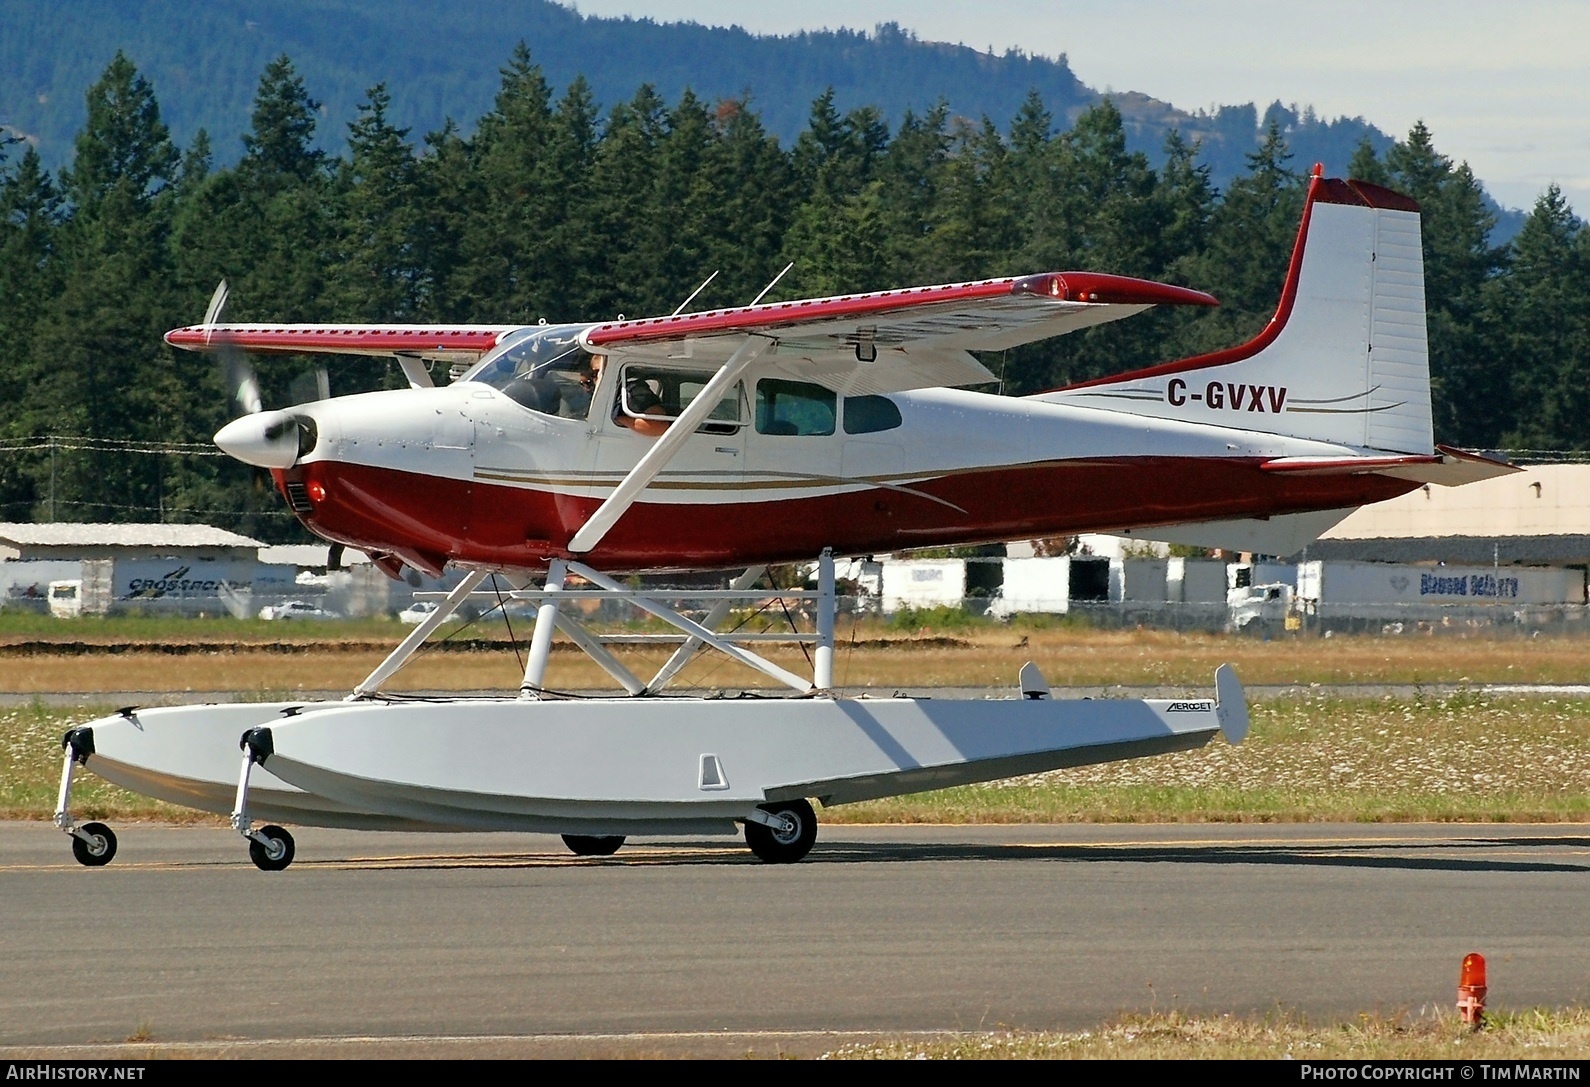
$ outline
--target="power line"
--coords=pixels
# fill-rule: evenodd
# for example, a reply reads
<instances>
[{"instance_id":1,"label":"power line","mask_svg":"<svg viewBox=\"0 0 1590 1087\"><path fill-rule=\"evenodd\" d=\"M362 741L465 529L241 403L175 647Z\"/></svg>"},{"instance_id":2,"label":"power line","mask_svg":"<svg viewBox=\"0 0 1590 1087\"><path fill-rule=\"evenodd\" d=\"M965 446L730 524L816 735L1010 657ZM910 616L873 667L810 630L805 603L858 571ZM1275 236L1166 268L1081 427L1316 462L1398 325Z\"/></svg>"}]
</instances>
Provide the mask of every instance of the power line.
<instances>
[{"instance_id":1,"label":"power line","mask_svg":"<svg viewBox=\"0 0 1590 1087\"><path fill-rule=\"evenodd\" d=\"M208 509L185 507L136 505L91 501L56 499L55 505L85 507L146 512L222 515L240 518L249 517L278 517L291 518L296 516L289 510L260 510ZM38 503L34 500L20 500L0 504L0 509L19 507L30 508Z\"/></svg>"},{"instance_id":2,"label":"power line","mask_svg":"<svg viewBox=\"0 0 1590 1087\"><path fill-rule=\"evenodd\" d=\"M219 457L226 455L207 443L161 442L65 435L46 435L4 439L0 439L0 452L40 451L45 450L119 452L139 454Z\"/></svg>"}]
</instances>

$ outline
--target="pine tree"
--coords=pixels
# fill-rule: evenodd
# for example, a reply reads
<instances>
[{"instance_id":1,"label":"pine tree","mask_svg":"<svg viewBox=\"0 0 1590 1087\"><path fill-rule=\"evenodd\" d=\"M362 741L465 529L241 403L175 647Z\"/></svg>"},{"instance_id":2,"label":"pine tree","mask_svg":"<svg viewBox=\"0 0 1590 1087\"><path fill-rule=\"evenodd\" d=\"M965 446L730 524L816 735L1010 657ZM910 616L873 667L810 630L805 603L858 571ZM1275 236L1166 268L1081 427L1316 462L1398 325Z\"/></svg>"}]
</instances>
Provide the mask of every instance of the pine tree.
<instances>
[{"instance_id":1,"label":"pine tree","mask_svg":"<svg viewBox=\"0 0 1590 1087\"><path fill-rule=\"evenodd\" d=\"M1505 281L1490 284L1489 300L1499 362L1517 388L1512 426L1502 439L1508 446L1535 449L1590 449L1590 288L1590 233L1566 202L1559 188L1553 184L1539 199L1513 244L1510 274Z\"/></svg>"},{"instance_id":2,"label":"pine tree","mask_svg":"<svg viewBox=\"0 0 1590 1087\"><path fill-rule=\"evenodd\" d=\"M1162 276L1168 256L1163 246L1176 206L1160 197L1160 181L1142 154L1128 151L1122 116L1114 104L1107 100L1081 114L1072 129L1043 146L1036 141L1037 124L1029 107L1023 141L1030 149L1016 167L1027 180L1018 188L1032 193L1025 223L1042 223L1042 232L1030 236L1020 271L1080 269L1152 278ZM1024 347L1001 361L1009 391L1027 392L1148 365L1163 348L1164 330L1156 319L1140 319Z\"/></svg>"},{"instance_id":3,"label":"pine tree","mask_svg":"<svg viewBox=\"0 0 1590 1087\"><path fill-rule=\"evenodd\" d=\"M0 406L0 438L19 438L29 434L29 420L19 409L36 377L32 343L46 308L45 300L57 294L60 270L56 255L60 222L60 198L36 151L29 145L15 166L0 170ZM36 496L34 481L44 458L18 452L0 456L0 520L21 520L27 516Z\"/></svg>"},{"instance_id":4,"label":"pine tree","mask_svg":"<svg viewBox=\"0 0 1590 1087\"><path fill-rule=\"evenodd\" d=\"M171 202L164 196L175 177L179 156L160 117L153 90L120 52L87 94L87 123L77 139L75 161L61 176L71 215L60 231L62 274L58 293L49 301L33 345L37 379L27 394L28 424L38 432L118 439L187 440L193 430L185 407L189 368L162 340L171 306L173 279L167 253ZM160 458L133 458L102 452L81 452L66 459L55 474L55 511L61 519L160 518L165 511L164 466Z\"/></svg>"},{"instance_id":5,"label":"pine tree","mask_svg":"<svg viewBox=\"0 0 1590 1087\"><path fill-rule=\"evenodd\" d=\"M551 90L540 67L534 63L527 47L520 42L503 74L493 111L481 119L472 144L472 182L464 194L471 200L460 249L464 257L454 269L437 271L448 279L443 293L469 312L490 316L490 320L532 322L546 316L544 270L537 258L547 244L549 194L543 189L544 174L537 168L547 148L553 124Z\"/></svg>"},{"instance_id":6,"label":"pine tree","mask_svg":"<svg viewBox=\"0 0 1590 1087\"><path fill-rule=\"evenodd\" d=\"M1421 121L1415 124L1407 139L1394 145L1386 154L1384 182L1420 203L1432 380L1432 402L1437 440L1492 447L1509 424L1513 389L1511 376L1499 368L1481 325L1482 289L1497 269L1500 255L1489 246L1488 237L1495 220L1486 207L1482 190L1466 164L1456 165L1436 151L1430 131Z\"/></svg>"},{"instance_id":7,"label":"pine tree","mask_svg":"<svg viewBox=\"0 0 1590 1087\"><path fill-rule=\"evenodd\" d=\"M1234 180L1210 216L1208 245L1201 256L1184 261L1185 284L1215 294L1221 306L1191 322L1173 348L1179 354L1216 350L1237 345L1258 334L1276 310L1299 227L1305 191L1305 179L1290 168L1291 154L1278 125L1271 121L1258 149L1248 155L1248 173Z\"/></svg>"},{"instance_id":8,"label":"pine tree","mask_svg":"<svg viewBox=\"0 0 1590 1087\"><path fill-rule=\"evenodd\" d=\"M1018 212L1015 204L1008 151L1000 133L986 117L979 126L966 121L956 125L951 152L941 172L937 199L930 215L931 231L926 240L926 278L933 282L963 281L1016 272L1015 254L1020 242Z\"/></svg>"},{"instance_id":9,"label":"pine tree","mask_svg":"<svg viewBox=\"0 0 1590 1087\"><path fill-rule=\"evenodd\" d=\"M717 176L712 214L713 230L710 263L721 274L693 305L693 309L749 303L780 268L776 255L791 221L796 181L789 160L744 98L719 102L713 117L717 136L708 166Z\"/></svg>"},{"instance_id":10,"label":"pine tree","mask_svg":"<svg viewBox=\"0 0 1590 1087\"><path fill-rule=\"evenodd\" d=\"M645 284L649 284L654 273L651 254L640 241L644 226L659 215L654 196L654 157L667 132L667 108L650 84L642 86L630 101L617 105L610 111L601 140L595 150L591 208L592 244L602 256L606 275L592 301L592 308L580 316L609 319L621 313L638 316L647 301Z\"/></svg>"},{"instance_id":11,"label":"pine tree","mask_svg":"<svg viewBox=\"0 0 1590 1087\"><path fill-rule=\"evenodd\" d=\"M324 168L326 155L313 145L317 124L316 115L322 104L311 98L287 55L283 54L268 64L261 77L251 115L251 132L241 137L246 152L238 168L247 184L273 191L296 182L302 184L315 180Z\"/></svg>"},{"instance_id":12,"label":"pine tree","mask_svg":"<svg viewBox=\"0 0 1590 1087\"><path fill-rule=\"evenodd\" d=\"M1366 136L1358 144L1350 161L1347 176L1352 179L1361 180L1387 187L1392 185L1391 175L1385 164L1380 160L1371 142Z\"/></svg>"},{"instance_id":13,"label":"pine tree","mask_svg":"<svg viewBox=\"0 0 1590 1087\"><path fill-rule=\"evenodd\" d=\"M413 148L407 141L409 129L395 127L386 117L391 98L384 84L378 84L367 91L367 101L359 106L359 116L349 127L350 158L339 176L341 251L337 277L340 315L345 319L398 323L412 318L419 307L422 291L420 210Z\"/></svg>"},{"instance_id":14,"label":"pine tree","mask_svg":"<svg viewBox=\"0 0 1590 1087\"><path fill-rule=\"evenodd\" d=\"M930 240L946 177L952 144L948 105L941 101L920 117L907 111L877 170L879 212L882 216L883 246L879 264L896 285L934 282L936 261Z\"/></svg>"}]
</instances>

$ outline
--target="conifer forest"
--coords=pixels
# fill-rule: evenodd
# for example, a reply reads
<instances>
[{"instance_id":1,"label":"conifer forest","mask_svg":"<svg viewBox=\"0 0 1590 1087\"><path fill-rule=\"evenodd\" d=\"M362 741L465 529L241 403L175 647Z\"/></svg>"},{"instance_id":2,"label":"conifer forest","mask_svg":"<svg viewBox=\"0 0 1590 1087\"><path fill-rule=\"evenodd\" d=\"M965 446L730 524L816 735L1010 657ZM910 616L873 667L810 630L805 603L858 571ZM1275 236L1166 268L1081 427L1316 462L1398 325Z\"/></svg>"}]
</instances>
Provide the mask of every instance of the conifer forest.
<instances>
[{"instance_id":1,"label":"conifer forest","mask_svg":"<svg viewBox=\"0 0 1590 1087\"><path fill-rule=\"evenodd\" d=\"M1077 268L1160 280L1212 292L1223 304L1207 312L1162 311L983 359L1011 396L1237 344L1257 333L1276 309L1312 163L1295 162L1282 132L1272 126L1235 180L1218 190L1191 145L1172 132L1159 165L1128 149L1120 115L1107 98L1064 127L1034 92L1012 117L960 117L941 105L888 124L877 109L836 110L831 93L812 102L806 128L781 145L747 100L664 99L648 86L605 108L579 78L557 93L523 45L505 63L494 108L469 126L416 134L391 115L388 88L371 86L336 156L318 149L319 104L285 55L262 72L246 133L203 133L179 148L163 123L155 89L121 53L87 92L87 119L68 165L52 174L25 142L0 149L0 521L204 521L271 541L306 538L260 473L216 454L209 437L228 419L228 392L214 358L168 348L165 331L200 321L218 281L230 282L229 320L534 323L667 315L716 270L693 310L746 304L790 261L768 301ZM1590 449L1590 234L1554 187L1542 193L1516 237L1496 247L1482 187L1467 167L1441 154L1422 123L1381 155L1368 144L1328 169L1404 191L1422 204L1436 440L1477 449ZM333 394L401 385L397 366L340 356L327 361ZM266 407L293 403L317 359L269 358L257 362Z\"/></svg>"}]
</instances>

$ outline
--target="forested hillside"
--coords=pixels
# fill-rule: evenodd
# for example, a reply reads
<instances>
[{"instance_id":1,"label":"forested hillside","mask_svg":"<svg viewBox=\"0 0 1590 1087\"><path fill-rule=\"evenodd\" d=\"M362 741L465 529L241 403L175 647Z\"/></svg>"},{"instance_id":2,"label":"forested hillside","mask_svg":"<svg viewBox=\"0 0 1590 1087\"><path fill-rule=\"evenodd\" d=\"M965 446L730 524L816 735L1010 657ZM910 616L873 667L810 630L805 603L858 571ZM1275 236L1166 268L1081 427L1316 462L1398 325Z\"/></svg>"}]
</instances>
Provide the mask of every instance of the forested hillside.
<instances>
[{"instance_id":1,"label":"forested hillside","mask_svg":"<svg viewBox=\"0 0 1590 1087\"><path fill-rule=\"evenodd\" d=\"M1155 161L1130 149L1121 112L1105 100L1068 122L1034 92L1007 117L970 123L941 106L887 122L875 108L840 109L829 94L808 104L807 122L787 147L769 133L755 102L664 96L642 85L605 110L577 77L560 93L522 46L500 74L494 107L473 125L420 135L396 123L386 87L370 87L336 154L322 150L318 102L285 56L265 68L236 165L218 166L207 134L178 147L163 120L154 88L119 54L87 93L87 119L66 167L52 174L31 146L10 147L0 186L0 519L201 520L276 539L299 532L258 475L211 452L208 439L224 420L226 395L212 361L164 346L165 330L197 321L218 279L231 280L236 320L560 321L670 312L712 270L721 271L697 307L748 302L786 261L796 264L774 295L782 298L1082 267L1208 289L1224 302L1215 312L1159 312L986 360L1014 394L1236 343L1259 330L1275 307L1300 212L1306 164L1294 161L1281 128L1272 126L1239 175L1219 191L1185 139L1172 135ZM1590 448L1590 237L1556 191L1545 194L1509 247L1488 247L1490 220L1477 179L1436 151L1431 133L1418 127L1381 154L1361 144L1350 172L1412 194L1423 206L1438 440L1479 447ZM346 392L394 381L379 362L332 360L333 391ZM309 360L262 362L265 404L280 407Z\"/></svg>"},{"instance_id":2,"label":"forested hillside","mask_svg":"<svg viewBox=\"0 0 1590 1087\"><path fill-rule=\"evenodd\" d=\"M160 91L173 137L186 145L202 126L212 133L217 163L235 164L257 75L272 58L287 53L322 103L320 149L335 153L367 87L385 81L395 122L423 132L439 129L450 116L468 133L495 96L498 69L516 40L529 42L556 94L581 76L603 113L647 82L671 103L688 90L707 101L749 95L765 127L787 147L805 127L807 104L830 86L840 111L872 105L895 127L909 108L921 112L943 99L954 117L1009 119L1032 89L1066 125L1101 96L1075 78L1065 59L926 42L890 23L868 33L819 31L787 36L758 36L739 29L586 16L551 0L476 0L468 4L440 4L427 0L119 0L0 0L0 124L29 137L52 170L69 160L74 135L83 122L82 92L121 50ZM1338 171L1365 136L1383 153L1392 140L1360 118L1322 119L1303 109L1237 103L1193 114L1139 94L1117 93L1129 145L1157 162L1162 140L1172 126L1201 146L1201 159L1219 186L1238 174L1271 119L1287 134L1299 161L1323 161Z\"/></svg>"}]
</instances>

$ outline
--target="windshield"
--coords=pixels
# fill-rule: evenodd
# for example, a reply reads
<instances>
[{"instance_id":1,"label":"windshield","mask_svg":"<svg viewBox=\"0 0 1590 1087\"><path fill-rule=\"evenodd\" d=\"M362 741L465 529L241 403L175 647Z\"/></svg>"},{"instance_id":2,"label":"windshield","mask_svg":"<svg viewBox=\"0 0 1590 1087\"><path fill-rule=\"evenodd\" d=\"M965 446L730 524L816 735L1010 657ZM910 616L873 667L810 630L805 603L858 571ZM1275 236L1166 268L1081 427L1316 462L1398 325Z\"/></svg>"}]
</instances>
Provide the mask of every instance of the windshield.
<instances>
[{"instance_id":1,"label":"windshield","mask_svg":"<svg viewBox=\"0 0 1590 1087\"><path fill-rule=\"evenodd\" d=\"M584 419L588 413L595 374L591 355L578 345L577 337L589 324L534 327L512 333L460 380L481 382L492 386L530 410L571 418Z\"/></svg>"}]
</instances>

